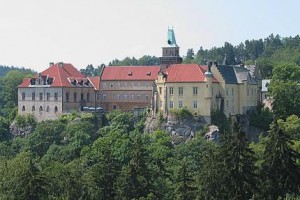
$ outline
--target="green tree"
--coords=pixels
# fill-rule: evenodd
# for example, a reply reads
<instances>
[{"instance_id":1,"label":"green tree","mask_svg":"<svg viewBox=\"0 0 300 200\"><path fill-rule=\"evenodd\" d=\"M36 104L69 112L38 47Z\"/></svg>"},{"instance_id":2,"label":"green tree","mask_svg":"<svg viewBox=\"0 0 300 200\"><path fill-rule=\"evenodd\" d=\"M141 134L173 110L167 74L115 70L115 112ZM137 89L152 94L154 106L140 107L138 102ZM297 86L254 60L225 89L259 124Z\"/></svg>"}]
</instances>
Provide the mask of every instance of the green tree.
<instances>
[{"instance_id":1,"label":"green tree","mask_svg":"<svg viewBox=\"0 0 300 200\"><path fill-rule=\"evenodd\" d=\"M255 173L256 170L254 152L250 149L245 133L240 130L236 123L235 123L232 134L223 134L223 138L219 150L216 154L210 152L210 155L216 158L215 163L210 163L213 161L207 157L208 163L212 164L211 169L204 170L203 175L202 181L200 177L201 184L200 189L200 197L207 199L248 199L252 198L255 193L256 189L256 183L257 179Z\"/></svg>"},{"instance_id":2,"label":"green tree","mask_svg":"<svg viewBox=\"0 0 300 200\"><path fill-rule=\"evenodd\" d=\"M274 112L277 116L277 118L282 118L284 119L290 115L296 114L294 115L300 116L300 88L299 84L300 76L300 66L296 66L295 64L284 63L275 67L272 79L269 87L270 89L270 93L274 100L273 104L273 108Z\"/></svg>"},{"instance_id":3,"label":"green tree","mask_svg":"<svg viewBox=\"0 0 300 200\"><path fill-rule=\"evenodd\" d=\"M268 138L265 143L265 149L263 158L263 162L261 174L261 178L264 180L263 189L263 193L261 198L266 199L277 199L280 197L284 199L288 193L293 194L299 194L300 178L300 167L296 164L296 160L300 158L300 154L295 151L291 148L292 142L289 135L286 133L279 127L276 121L271 125L271 128L267 137Z\"/></svg>"}]
</instances>

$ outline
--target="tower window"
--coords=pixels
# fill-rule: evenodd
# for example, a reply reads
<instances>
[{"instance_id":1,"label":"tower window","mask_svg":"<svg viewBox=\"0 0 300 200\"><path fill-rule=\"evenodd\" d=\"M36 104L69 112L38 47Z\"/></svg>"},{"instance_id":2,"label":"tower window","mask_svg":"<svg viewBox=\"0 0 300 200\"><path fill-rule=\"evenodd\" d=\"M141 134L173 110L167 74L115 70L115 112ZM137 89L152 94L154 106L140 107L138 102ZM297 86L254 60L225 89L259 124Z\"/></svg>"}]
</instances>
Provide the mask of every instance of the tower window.
<instances>
[{"instance_id":1,"label":"tower window","mask_svg":"<svg viewBox=\"0 0 300 200\"><path fill-rule=\"evenodd\" d=\"M25 93L23 91L22 96L22 100L25 100Z\"/></svg>"},{"instance_id":2,"label":"tower window","mask_svg":"<svg viewBox=\"0 0 300 200\"><path fill-rule=\"evenodd\" d=\"M39 108L39 112L42 112L43 111L43 107L41 105Z\"/></svg>"},{"instance_id":3,"label":"tower window","mask_svg":"<svg viewBox=\"0 0 300 200\"><path fill-rule=\"evenodd\" d=\"M48 106L47 105L46 112L49 112L50 111L50 107Z\"/></svg>"},{"instance_id":4,"label":"tower window","mask_svg":"<svg viewBox=\"0 0 300 200\"><path fill-rule=\"evenodd\" d=\"M32 106L32 112L36 111L35 110L35 106Z\"/></svg>"},{"instance_id":5,"label":"tower window","mask_svg":"<svg viewBox=\"0 0 300 200\"><path fill-rule=\"evenodd\" d=\"M55 114L58 110L58 107L56 105L54 110Z\"/></svg>"},{"instance_id":6,"label":"tower window","mask_svg":"<svg viewBox=\"0 0 300 200\"><path fill-rule=\"evenodd\" d=\"M47 101L51 100L50 99L50 93L47 93Z\"/></svg>"},{"instance_id":7,"label":"tower window","mask_svg":"<svg viewBox=\"0 0 300 200\"><path fill-rule=\"evenodd\" d=\"M25 111L25 106L22 106L22 111Z\"/></svg>"},{"instance_id":8,"label":"tower window","mask_svg":"<svg viewBox=\"0 0 300 200\"><path fill-rule=\"evenodd\" d=\"M35 93L33 91L32 96L32 100L35 100Z\"/></svg>"},{"instance_id":9,"label":"tower window","mask_svg":"<svg viewBox=\"0 0 300 200\"><path fill-rule=\"evenodd\" d=\"M39 93L39 100L42 101L43 99L43 93Z\"/></svg>"}]
</instances>

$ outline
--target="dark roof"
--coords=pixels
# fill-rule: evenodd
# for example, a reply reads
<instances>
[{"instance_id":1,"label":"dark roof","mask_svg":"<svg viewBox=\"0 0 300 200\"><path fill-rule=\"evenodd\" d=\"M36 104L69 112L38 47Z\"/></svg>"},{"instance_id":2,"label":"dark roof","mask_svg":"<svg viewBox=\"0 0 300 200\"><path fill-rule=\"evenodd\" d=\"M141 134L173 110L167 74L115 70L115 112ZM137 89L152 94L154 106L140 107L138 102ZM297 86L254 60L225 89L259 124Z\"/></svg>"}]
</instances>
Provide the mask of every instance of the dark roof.
<instances>
[{"instance_id":1,"label":"dark roof","mask_svg":"<svg viewBox=\"0 0 300 200\"><path fill-rule=\"evenodd\" d=\"M221 74L225 81L225 83L232 84L236 84L238 83L235 72L234 67L235 66L227 65L217 65L217 68Z\"/></svg>"}]
</instances>

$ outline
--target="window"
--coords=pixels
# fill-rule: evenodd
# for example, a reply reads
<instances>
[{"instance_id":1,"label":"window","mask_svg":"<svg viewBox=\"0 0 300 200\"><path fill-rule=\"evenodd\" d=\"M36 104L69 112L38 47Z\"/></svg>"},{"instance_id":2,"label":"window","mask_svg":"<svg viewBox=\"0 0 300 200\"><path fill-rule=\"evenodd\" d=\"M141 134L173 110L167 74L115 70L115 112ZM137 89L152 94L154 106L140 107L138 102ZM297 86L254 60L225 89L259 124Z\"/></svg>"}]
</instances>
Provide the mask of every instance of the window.
<instances>
[{"instance_id":1,"label":"window","mask_svg":"<svg viewBox=\"0 0 300 200\"><path fill-rule=\"evenodd\" d=\"M145 95L145 100L148 100L149 98L149 96L147 95Z\"/></svg>"},{"instance_id":2,"label":"window","mask_svg":"<svg viewBox=\"0 0 300 200\"><path fill-rule=\"evenodd\" d=\"M56 105L54 110L55 114L58 110L58 107Z\"/></svg>"},{"instance_id":3,"label":"window","mask_svg":"<svg viewBox=\"0 0 300 200\"><path fill-rule=\"evenodd\" d=\"M148 87L149 85L149 83L147 82L145 82L145 87Z\"/></svg>"},{"instance_id":4,"label":"window","mask_svg":"<svg viewBox=\"0 0 300 200\"><path fill-rule=\"evenodd\" d=\"M141 85L140 81L139 83L138 81L137 86L140 87Z\"/></svg>"},{"instance_id":5,"label":"window","mask_svg":"<svg viewBox=\"0 0 300 200\"><path fill-rule=\"evenodd\" d=\"M35 93L33 91L32 96L32 100L35 100Z\"/></svg>"},{"instance_id":6,"label":"window","mask_svg":"<svg viewBox=\"0 0 300 200\"><path fill-rule=\"evenodd\" d=\"M74 102L77 102L77 93L74 93Z\"/></svg>"},{"instance_id":7,"label":"window","mask_svg":"<svg viewBox=\"0 0 300 200\"><path fill-rule=\"evenodd\" d=\"M117 108L117 106L115 105L113 105L113 109L116 110Z\"/></svg>"},{"instance_id":8,"label":"window","mask_svg":"<svg viewBox=\"0 0 300 200\"><path fill-rule=\"evenodd\" d=\"M141 98L141 94L139 92L137 95L137 99L140 100Z\"/></svg>"},{"instance_id":9,"label":"window","mask_svg":"<svg viewBox=\"0 0 300 200\"><path fill-rule=\"evenodd\" d=\"M232 96L234 96L234 88L232 88Z\"/></svg>"},{"instance_id":10,"label":"window","mask_svg":"<svg viewBox=\"0 0 300 200\"><path fill-rule=\"evenodd\" d=\"M23 91L22 96L22 100L25 100L25 93Z\"/></svg>"},{"instance_id":11,"label":"window","mask_svg":"<svg viewBox=\"0 0 300 200\"><path fill-rule=\"evenodd\" d=\"M162 94L162 87L159 87L159 94Z\"/></svg>"},{"instance_id":12,"label":"window","mask_svg":"<svg viewBox=\"0 0 300 200\"><path fill-rule=\"evenodd\" d=\"M57 101L58 99L58 93L54 93L54 100Z\"/></svg>"},{"instance_id":13,"label":"window","mask_svg":"<svg viewBox=\"0 0 300 200\"><path fill-rule=\"evenodd\" d=\"M131 94L131 100L134 100L134 94Z\"/></svg>"},{"instance_id":14,"label":"window","mask_svg":"<svg viewBox=\"0 0 300 200\"><path fill-rule=\"evenodd\" d=\"M117 86L119 89L120 85L120 82L117 82Z\"/></svg>"},{"instance_id":15,"label":"window","mask_svg":"<svg viewBox=\"0 0 300 200\"><path fill-rule=\"evenodd\" d=\"M226 89L226 96L228 96L228 89Z\"/></svg>"},{"instance_id":16,"label":"window","mask_svg":"<svg viewBox=\"0 0 300 200\"><path fill-rule=\"evenodd\" d=\"M197 100L194 100L193 103L193 108L197 108L198 107L197 102Z\"/></svg>"},{"instance_id":17,"label":"window","mask_svg":"<svg viewBox=\"0 0 300 200\"><path fill-rule=\"evenodd\" d=\"M22 106L22 111L25 111L25 106Z\"/></svg>"},{"instance_id":18,"label":"window","mask_svg":"<svg viewBox=\"0 0 300 200\"><path fill-rule=\"evenodd\" d=\"M39 93L39 100L42 101L43 99L43 93Z\"/></svg>"},{"instance_id":19,"label":"window","mask_svg":"<svg viewBox=\"0 0 300 200\"><path fill-rule=\"evenodd\" d=\"M249 88L247 88L247 96L249 96Z\"/></svg>"},{"instance_id":20,"label":"window","mask_svg":"<svg viewBox=\"0 0 300 200\"><path fill-rule=\"evenodd\" d=\"M134 87L134 82L131 82L131 87Z\"/></svg>"},{"instance_id":21,"label":"window","mask_svg":"<svg viewBox=\"0 0 300 200\"><path fill-rule=\"evenodd\" d=\"M51 100L50 99L50 93L47 93L46 97L47 95L47 101Z\"/></svg>"},{"instance_id":22,"label":"window","mask_svg":"<svg viewBox=\"0 0 300 200\"><path fill-rule=\"evenodd\" d=\"M170 101L169 106L171 108L175 107L174 106L174 102L172 101Z\"/></svg>"},{"instance_id":23,"label":"window","mask_svg":"<svg viewBox=\"0 0 300 200\"><path fill-rule=\"evenodd\" d=\"M127 82L124 82L124 87L127 87Z\"/></svg>"},{"instance_id":24,"label":"window","mask_svg":"<svg viewBox=\"0 0 300 200\"><path fill-rule=\"evenodd\" d=\"M48 106L47 105L46 112L49 112L50 111L50 107Z\"/></svg>"},{"instance_id":25,"label":"window","mask_svg":"<svg viewBox=\"0 0 300 200\"><path fill-rule=\"evenodd\" d=\"M36 111L35 110L35 106L32 106L32 112Z\"/></svg>"},{"instance_id":26,"label":"window","mask_svg":"<svg viewBox=\"0 0 300 200\"><path fill-rule=\"evenodd\" d=\"M69 102L69 93L67 91L66 96L66 102Z\"/></svg>"},{"instance_id":27,"label":"window","mask_svg":"<svg viewBox=\"0 0 300 200\"><path fill-rule=\"evenodd\" d=\"M183 106L183 105L182 101L179 101L179 108L182 108Z\"/></svg>"},{"instance_id":28,"label":"window","mask_svg":"<svg viewBox=\"0 0 300 200\"><path fill-rule=\"evenodd\" d=\"M90 93L87 93L87 102L90 102Z\"/></svg>"},{"instance_id":29,"label":"window","mask_svg":"<svg viewBox=\"0 0 300 200\"><path fill-rule=\"evenodd\" d=\"M173 87L171 87L170 86L169 91L170 96L173 96L174 92L173 91Z\"/></svg>"},{"instance_id":30,"label":"window","mask_svg":"<svg viewBox=\"0 0 300 200\"><path fill-rule=\"evenodd\" d=\"M104 82L103 81L102 88L106 88L106 83Z\"/></svg>"},{"instance_id":31,"label":"window","mask_svg":"<svg viewBox=\"0 0 300 200\"><path fill-rule=\"evenodd\" d=\"M178 87L178 92L179 96L183 96L183 87Z\"/></svg>"},{"instance_id":32,"label":"window","mask_svg":"<svg viewBox=\"0 0 300 200\"><path fill-rule=\"evenodd\" d=\"M111 82L110 85L111 89L114 85L113 82Z\"/></svg>"},{"instance_id":33,"label":"window","mask_svg":"<svg viewBox=\"0 0 300 200\"><path fill-rule=\"evenodd\" d=\"M193 87L193 95L196 96L198 95L198 87Z\"/></svg>"},{"instance_id":34,"label":"window","mask_svg":"<svg viewBox=\"0 0 300 200\"><path fill-rule=\"evenodd\" d=\"M80 98L82 100L84 100L84 94L82 92Z\"/></svg>"},{"instance_id":35,"label":"window","mask_svg":"<svg viewBox=\"0 0 300 200\"><path fill-rule=\"evenodd\" d=\"M106 100L106 95L105 92L102 96L103 100Z\"/></svg>"},{"instance_id":36,"label":"window","mask_svg":"<svg viewBox=\"0 0 300 200\"><path fill-rule=\"evenodd\" d=\"M41 105L39 108L39 112L42 112L43 111L43 107Z\"/></svg>"},{"instance_id":37,"label":"window","mask_svg":"<svg viewBox=\"0 0 300 200\"><path fill-rule=\"evenodd\" d=\"M117 97L117 99L120 100L120 94L118 92Z\"/></svg>"},{"instance_id":38,"label":"window","mask_svg":"<svg viewBox=\"0 0 300 200\"><path fill-rule=\"evenodd\" d=\"M124 94L124 99L127 100L128 95L126 94Z\"/></svg>"}]
</instances>

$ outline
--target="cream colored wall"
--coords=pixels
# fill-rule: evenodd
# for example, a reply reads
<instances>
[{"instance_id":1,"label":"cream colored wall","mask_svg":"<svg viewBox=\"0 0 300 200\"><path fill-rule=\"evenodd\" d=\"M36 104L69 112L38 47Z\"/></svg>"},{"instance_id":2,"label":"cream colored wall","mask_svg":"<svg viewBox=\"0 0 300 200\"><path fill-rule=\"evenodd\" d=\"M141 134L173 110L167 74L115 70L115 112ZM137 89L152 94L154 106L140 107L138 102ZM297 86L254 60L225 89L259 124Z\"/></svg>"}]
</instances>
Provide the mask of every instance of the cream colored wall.
<instances>
[{"instance_id":1,"label":"cream colored wall","mask_svg":"<svg viewBox=\"0 0 300 200\"><path fill-rule=\"evenodd\" d=\"M62 113L62 89L60 88L39 87L35 87L29 88L31 87L27 88L18 88L18 114L22 115L27 114L32 114L36 117L38 121L40 121L48 119L57 119ZM43 93L43 100L39 100L39 93ZM56 93L58 94L58 98L56 101L54 98L54 94ZM22 95L23 91L25 94L25 100L22 100ZM33 91L35 94L35 100L32 100L32 95ZM50 93L50 98L49 100L45 99L47 98L47 93ZM44 111L39 111L40 106L42 106L43 110ZM25 106L25 111L21 111L23 106ZM35 107L35 111L31 111L33 106ZM55 105L58 109L56 113L55 111ZM47 109L48 105L49 107L49 112Z\"/></svg>"},{"instance_id":2,"label":"cream colored wall","mask_svg":"<svg viewBox=\"0 0 300 200\"><path fill-rule=\"evenodd\" d=\"M161 106L162 104L161 108L159 105L159 110L164 111L164 105L166 105L167 109L170 110L175 109L179 109L179 102L182 102L182 108L187 107L193 114L198 115L202 115L209 116L210 114L210 110L208 106L208 102L209 100L205 98L206 86L204 82L202 83L165 83L165 88L163 84L161 84L157 83L157 88L159 101L162 101ZM198 94L196 95L193 94L193 87L197 87L198 89ZM183 94L181 97L179 94L179 87L183 87ZM170 95L170 90L171 86L173 89L173 95ZM194 101L197 101L197 108L194 108ZM170 107L170 101L173 101L173 108ZM160 87L162 88L160 94Z\"/></svg>"}]
</instances>

